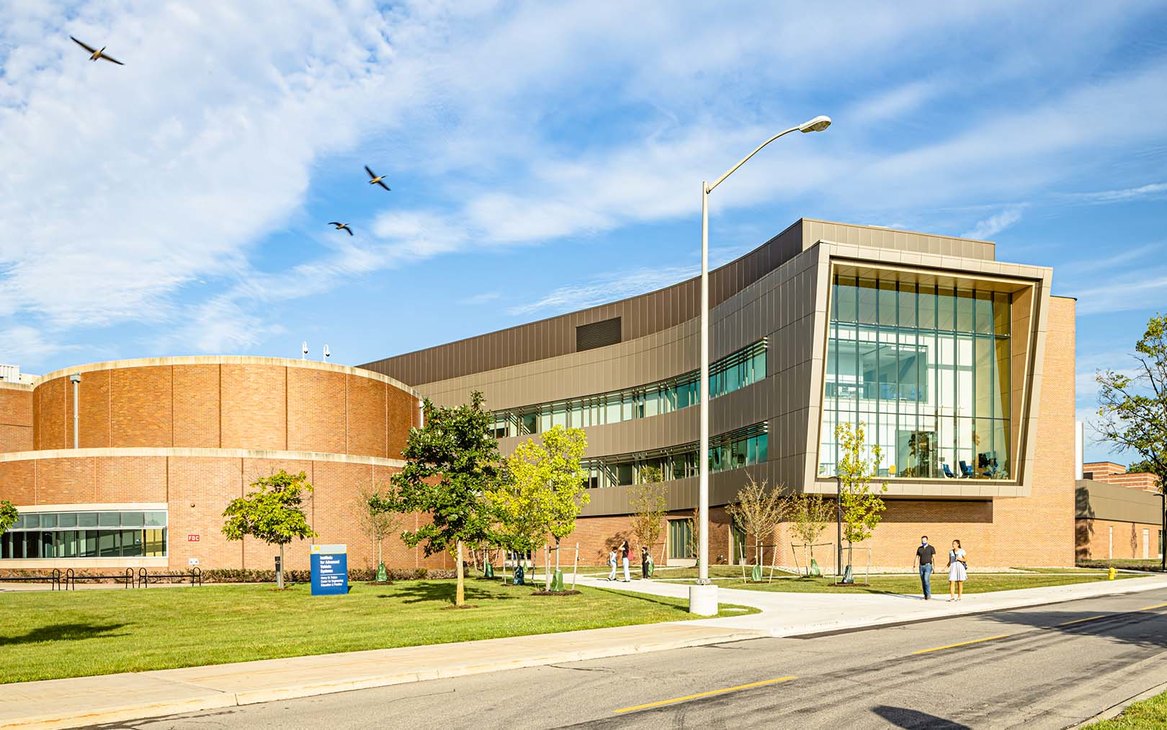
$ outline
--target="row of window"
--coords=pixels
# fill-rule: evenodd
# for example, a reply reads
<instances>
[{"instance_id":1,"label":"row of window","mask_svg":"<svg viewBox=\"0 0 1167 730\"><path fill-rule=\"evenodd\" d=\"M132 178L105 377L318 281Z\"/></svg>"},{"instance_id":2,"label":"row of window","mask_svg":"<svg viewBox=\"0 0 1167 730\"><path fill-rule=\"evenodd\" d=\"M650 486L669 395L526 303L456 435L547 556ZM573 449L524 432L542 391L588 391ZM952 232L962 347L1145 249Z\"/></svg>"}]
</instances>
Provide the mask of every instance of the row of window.
<instances>
[{"instance_id":1,"label":"row of window","mask_svg":"<svg viewBox=\"0 0 1167 730\"><path fill-rule=\"evenodd\" d=\"M999 292L957 288L953 286L897 281L891 278L876 280L836 274L832 294L831 319L838 322L889 325L930 330L1009 335L1011 294Z\"/></svg>"},{"instance_id":2,"label":"row of window","mask_svg":"<svg viewBox=\"0 0 1167 730\"><path fill-rule=\"evenodd\" d=\"M62 529L99 527L104 528L129 527L165 527L167 523L167 511L82 511L80 512L46 512L21 514L11 529L15 530L26 529Z\"/></svg>"},{"instance_id":3,"label":"row of window","mask_svg":"<svg viewBox=\"0 0 1167 730\"><path fill-rule=\"evenodd\" d=\"M586 460L581 464L589 474L588 488L601 488L639 484L652 481L681 479L698 476L697 443L690 443L668 449L631 455L605 457L601 459ZM711 439L709 455L709 469L711 474L765 462L768 457L768 437L765 424L758 424Z\"/></svg>"},{"instance_id":4,"label":"row of window","mask_svg":"<svg viewBox=\"0 0 1167 730\"><path fill-rule=\"evenodd\" d=\"M557 425L567 428L585 428L656 416L699 404L699 371L693 371L678 377L626 390L496 412L492 430L496 438L530 435L545 432ZM755 383L766 377L768 342L764 339L712 363L710 369L710 399L715 398Z\"/></svg>"},{"instance_id":5,"label":"row of window","mask_svg":"<svg viewBox=\"0 0 1167 730\"><path fill-rule=\"evenodd\" d=\"M13 530L0 535L0 558L9 559L98 558L125 557L166 557L167 531L164 527L145 529L101 529Z\"/></svg>"}]
</instances>

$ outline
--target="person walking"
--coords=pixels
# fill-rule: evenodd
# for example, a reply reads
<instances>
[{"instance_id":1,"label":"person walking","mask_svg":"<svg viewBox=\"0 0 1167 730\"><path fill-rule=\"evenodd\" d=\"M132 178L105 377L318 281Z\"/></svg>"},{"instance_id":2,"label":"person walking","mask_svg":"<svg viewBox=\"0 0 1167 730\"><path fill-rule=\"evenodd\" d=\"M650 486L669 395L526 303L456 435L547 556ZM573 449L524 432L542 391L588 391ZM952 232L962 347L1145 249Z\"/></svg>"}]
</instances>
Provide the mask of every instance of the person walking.
<instances>
[{"instance_id":1,"label":"person walking","mask_svg":"<svg viewBox=\"0 0 1167 730\"><path fill-rule=\"evenodd\" d=\"M641 557L642 579L648 579L649 577L650 554L647 546L642 546L641 551Z\"/></svg>"},{"instance_id":2,"label":"person walking","mask_svg":"<svg viewBox=\"0 0 1167 730\"><path fill-rule=\"evenodd\" d=\"M626 539L621 545L620 551L624 577L624 582L631 582L629 567L630 565L629 556L630 547Z\"/></svg>"},{"instance_id":3,"label":"person walking","mask_svg":"<svg viewBox=\"0 0 1167 730\"><path fill-rule=\"evenodd\" d=\"M966 552L961 546L960 539L952 541L952 547L949 553L948 569L949 573L949 601L960 601L962 596L964 583L967 579L967 565Z\"/></svg>"},{"instance_id":4,"label":"person walking","mask_svg":"<svg viewBox=\"0 0 1167 730\"><path fill-rule=\"evenodd\" d=\"M928 543L928 538L926 535L921 537L921 545L917 548L914 562L914 566L918 566L924 600L930 600L931 596L931 588L930 581L934 566L935 548Z\"/></svg>"},{"instance_id":5,"label":"person walking","mask_svg":"<svg viewBox=\"0 0 1167 730\"><path fill-rule=\"evenodd\" d=\"M610 549L608 560L610 568L610 572L607 580L612 581L616 580L617 566L617 551L614 547Z\"/></svg>"}]
</instances>

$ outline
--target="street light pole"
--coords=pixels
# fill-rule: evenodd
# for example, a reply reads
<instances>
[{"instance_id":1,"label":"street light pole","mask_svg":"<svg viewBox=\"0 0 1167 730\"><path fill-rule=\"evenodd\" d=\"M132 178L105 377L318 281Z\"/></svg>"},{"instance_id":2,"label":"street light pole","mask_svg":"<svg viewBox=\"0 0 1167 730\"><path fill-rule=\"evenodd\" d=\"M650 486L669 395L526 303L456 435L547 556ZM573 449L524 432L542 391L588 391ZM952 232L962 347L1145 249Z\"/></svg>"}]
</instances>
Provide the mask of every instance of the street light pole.
<instances>
[{"instance_id":1,"label":"street light pole","mask_svg":"<svg viewBox=\"0 0 1167 730\"><path fill-rule=\"evenodd\" d=\"M718 611L717 590L709 579L709 551L708 547L709 519L709 295L708 272L708 197L711 192L762 149L780 137L795 131L806 133L825 130L831 123L830 117L818 116L799 125L782 131L766 140L728 170L709 186L702 180L701 221L701 292L700 321L700 367L699 444L698 455L699 467L698 546L698 583L690 588L690 613L706 616L716 615Z\"/></svg>"}]
</instances>

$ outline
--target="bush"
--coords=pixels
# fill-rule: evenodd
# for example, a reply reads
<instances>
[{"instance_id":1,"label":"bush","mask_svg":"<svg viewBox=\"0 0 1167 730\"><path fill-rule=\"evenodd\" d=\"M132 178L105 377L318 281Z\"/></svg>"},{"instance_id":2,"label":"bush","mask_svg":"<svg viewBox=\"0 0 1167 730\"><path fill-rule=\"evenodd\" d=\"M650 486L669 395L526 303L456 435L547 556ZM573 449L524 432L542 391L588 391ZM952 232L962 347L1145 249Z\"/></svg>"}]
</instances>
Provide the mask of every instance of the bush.
<instances>
[{"instance_id":1,"label":"bush","mask_svg":"<svg viewBox=\"0 0 1167 730\"><path fill-rule=\"evenodd\" d=\"M275 571L271 569L209 569L202 572L204 582L223 583L268 583L275 582ZM388 570L389 581L433 579L450 579L455 577L454 570L431 570L426 568L404 569L393 568ZM376 568L353 568L348 571L350 582L373 582L376 578ZM309 570L285 570L285 580L295 583L309 583L312 577Z\"/></svg>"}]
</instances>

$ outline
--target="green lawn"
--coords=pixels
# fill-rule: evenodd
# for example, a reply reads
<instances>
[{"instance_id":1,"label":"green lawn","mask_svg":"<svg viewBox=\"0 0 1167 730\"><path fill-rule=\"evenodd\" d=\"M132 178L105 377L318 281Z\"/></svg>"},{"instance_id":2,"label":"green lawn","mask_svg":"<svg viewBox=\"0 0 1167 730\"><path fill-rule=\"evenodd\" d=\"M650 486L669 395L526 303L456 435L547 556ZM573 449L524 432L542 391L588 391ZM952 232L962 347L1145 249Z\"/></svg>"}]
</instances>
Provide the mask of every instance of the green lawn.
<instances>
[{"instance_id":1,"label":"green lawn","mask_svg":"<svg viewBox=\"0 0 1167 730\"><path fill-rule=\"evenodd\" d=\"M1110 720L1102 721L1085 726L1085 730L1154 730L1167 727L1167 692L1142 701L1135 703L1126 708L1119 716Z\"/></svg>"},{"instance_id":2,"label":"green lawn","mask_svg":"<svg viewBox=\"0 0 1167 730\"><path fill-rule=\"evenodd\" d=\"M579 596L543 597L532 595L533 589L477 580L467 581L467 601L474 609L452 609L454 581L402 581L388 586L353 584L349 595L311 597L308 585L297 585L281 593L269 586L241 585L62 592L39 591L0 593L0 682L14 682L417 645L690 619L686 601L583 588ZM740 615L753 610L725 606L724 615Z\"/></svg>"},{"instance_id":3,"label":"green lawn","mask_svg":"<svg viewBox=\"0 0 1167 730\"><path fill-rule=\"evenodd\" d=\"M775 578L772 583L719 582L723 587L778 592L807 592L920 594L920 582L917 575L899 574L871 576L869 585L862 585L862 577L857 578L859 582L852 586L835 586L833 578L808 579L791 577ZM1105 573L1078 572L1074 573L1035 573L971 574L964 586L964 592L969 594L1028 588L1047 587L1105 580ZM948 591L948 583L945 575L934 575L932 582L933 596L946 598ZM1120 574L1120 578L1134 576Z\"/></svg>"}]
</instances>

